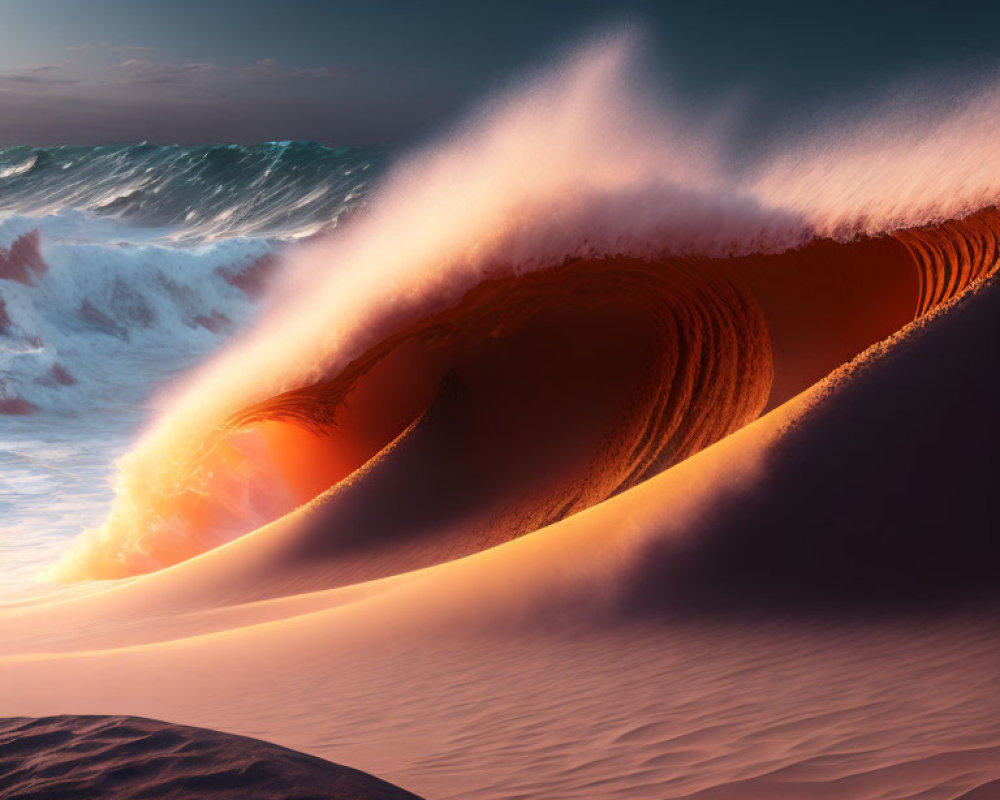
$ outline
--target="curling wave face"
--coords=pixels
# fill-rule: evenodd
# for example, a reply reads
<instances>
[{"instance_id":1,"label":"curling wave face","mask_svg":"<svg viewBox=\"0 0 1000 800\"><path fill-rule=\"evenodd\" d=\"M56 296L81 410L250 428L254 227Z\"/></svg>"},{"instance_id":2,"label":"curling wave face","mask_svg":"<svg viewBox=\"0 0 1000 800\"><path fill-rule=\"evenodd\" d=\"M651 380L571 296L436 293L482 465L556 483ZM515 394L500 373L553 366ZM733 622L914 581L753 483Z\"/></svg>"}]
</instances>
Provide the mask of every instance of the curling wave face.
<instances>
[{"instance_id":1,"label":"curling wave face","mask_svg":"<svg viewBox=\"0 0 1000 800\"><path fill-rule=\"evenodd\" d=\"M840 135L836 149L819 140L788 148L735 178L725 170L721 138L632 100L629 85L627 37L595 44L557 72L491 107L447 142L416 154L395 169L363 220L296 252L287 262L276 305L252 332L199 372L121 465L115 503L105 524L81 538L56 570L63 579L120 577L171 565L288 515L305 531L292 547L270 554L301 590L364 580L458 557L527 533L618 493L713 443L994 271L998 260L1000 168L978 97L971 110L901 132L898 118L868 123ZM881 124L897 133L890 149L872 145L871 128ZM964 142L961 159L948 146Z\"/></svg>"}]
</instances>

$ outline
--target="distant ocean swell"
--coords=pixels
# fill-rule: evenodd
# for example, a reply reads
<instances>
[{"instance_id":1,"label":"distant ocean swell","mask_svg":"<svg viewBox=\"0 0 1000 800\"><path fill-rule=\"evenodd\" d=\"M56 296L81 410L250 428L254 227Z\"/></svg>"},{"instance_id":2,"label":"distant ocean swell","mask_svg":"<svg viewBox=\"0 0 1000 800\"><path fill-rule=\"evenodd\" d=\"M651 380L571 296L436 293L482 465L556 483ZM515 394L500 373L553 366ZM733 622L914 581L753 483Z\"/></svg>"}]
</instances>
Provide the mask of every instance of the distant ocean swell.
<instances>
[{"instance_id":1,"label":"distant ocean swell","mask_svg":"<svg viewBox=\"0 0 1000 800\"><path fill-rule=\"evenodd\" d=\"M330 148L308 142L271 142L249 147L227 144L187 147L140 144L102 147L0 148L0 211L39 217L74 210L136 226L169 228L168 237L191 241L252 236L289 238L314 233L334 223L344 213L361 205L365 188L387 155L383 149Z\"/></svg>"}]
</instances>

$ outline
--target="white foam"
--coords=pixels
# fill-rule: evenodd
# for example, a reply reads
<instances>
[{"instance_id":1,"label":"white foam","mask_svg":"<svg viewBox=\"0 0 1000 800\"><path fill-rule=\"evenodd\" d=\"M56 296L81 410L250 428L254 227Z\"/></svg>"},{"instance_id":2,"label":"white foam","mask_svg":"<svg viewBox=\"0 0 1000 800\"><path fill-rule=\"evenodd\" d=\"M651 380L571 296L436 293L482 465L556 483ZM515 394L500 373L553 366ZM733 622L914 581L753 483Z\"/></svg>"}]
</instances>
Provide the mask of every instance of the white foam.
<instances>
[{"instance_id":1,"label":"white foam","mask_svg":"<svg viewBox=\"0 0 1000 800\"><path fill-rule=\"evenodd\" d=\"M0 592L29 582L81 529L98 524L110 505L115 460L126 452L151 413L152 394L249 324L256 310L244 294L221 277L219 268L239 269L272 249L262 240L229 240L198 247L172 247L142 242L151 232L133 231L107 221L82 219L76 212L43 218L10 217L0 222L0 245L36 227L41 228L41 253L50 269L31 286L0 279L0 291L12 324L0 336L0 396L29 401L35 410L24 417L0 415ZM233 324L215 333L197 323L215 312L225 314ZM110 326L98 324L80 312L86 303L109 318ZM58 364L77 382L65 386L54 380L52 370ZM90 229L94 243L78 241Z\"/></svg>"}]
</instances>

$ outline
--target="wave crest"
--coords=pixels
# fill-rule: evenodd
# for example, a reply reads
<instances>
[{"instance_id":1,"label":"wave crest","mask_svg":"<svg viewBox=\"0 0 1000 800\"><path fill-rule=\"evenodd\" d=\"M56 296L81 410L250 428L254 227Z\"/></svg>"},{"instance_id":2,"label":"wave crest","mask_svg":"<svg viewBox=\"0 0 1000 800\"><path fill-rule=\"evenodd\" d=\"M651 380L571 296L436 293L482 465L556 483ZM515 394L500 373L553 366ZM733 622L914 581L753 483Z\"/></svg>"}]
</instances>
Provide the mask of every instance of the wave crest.
<instances>
[{"instance_id":1,"label":"wave crest","mask_svg":"<svg viewBox=\"0 0 1000 800\"><path fill-rule=\"evenodd\" d=\"M767 256L802 264L809 243L828 236L832 270L858 253L850 243L883 242L894 233L915 288L919 316L996 267L996 209L983 211L962 222L945 220L997 203L1000 186L979 118L958 117L920 135L951 141L966 124L969 157L936 160L927 146L908 153L858 134L846 149L791 150L757 166L750 179L728 176L719 136L631 96L628 37L614 37L594 45L553 73L494 105L445 143L416 153L393 172L366 216L342 232L298 251L277 291L277 306L251 334L198 374L121 466L118 498L105 526L84 538L62 564L64 576L128 575L188 557L270 519L312 495L282 484L283 468L262 453L275 450L274 436L237 446L232 432L288 422L316 440L352 428L339 419L352 395L384 363L406 412L375 414L365 436L315 451L326 466L296 463L293 472L313 475L310 490L353 482L423 435L446 405L457 418L473 409L497 411L485 392L459 406L447 405L460 389L448 377L456 359L489 341L507 342L523 365L531 363L531 348L516 333L567 308L577 315L552 329L576 331L592 350L599 341L582 321L594 303L611 301L655 323L643 333L616 340L621 359L635 358L635 348L658 343L646 369L632 373L629 413L622 414L620 397L589 418L614 446L573 459L573 469L552 472L563 485L513 489L501 506L483 505L484 526L475 546L486 546L598 501L741 426L763 410L771 382L772 354L790 341L767 343L770 323L741 279ZM851 292L864 296L869 288L857 270L837 311L848 328ZM859 163L874 165L874 176L843 189ZM182 495L196 498L183 514L163 499ZM916 170L926 195L916 196L905 182ZM605 356L599 368L610 369L616 359ZM416 373L400 364L413 356Z\"/></svg>"}]
</instances>

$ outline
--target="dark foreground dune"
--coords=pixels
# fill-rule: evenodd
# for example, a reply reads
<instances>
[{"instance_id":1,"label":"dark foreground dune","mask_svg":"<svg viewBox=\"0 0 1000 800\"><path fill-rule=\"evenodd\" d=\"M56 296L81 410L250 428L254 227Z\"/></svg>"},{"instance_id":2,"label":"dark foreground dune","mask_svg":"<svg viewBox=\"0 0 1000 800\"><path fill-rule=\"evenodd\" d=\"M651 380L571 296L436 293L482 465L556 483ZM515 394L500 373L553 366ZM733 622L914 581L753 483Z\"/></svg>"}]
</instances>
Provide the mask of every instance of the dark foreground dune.
<instances>
[{"instance_id":1,"label":"dark foreground dune","mask_svg":"<svg viewBox=\"0 0 1000 800\"><path fill-rule=\"evenodd\" d=\"M416 796L360 771L254 739L148 719L120 716L64 716L0 719L0 798L7 800L86 800L90 798L147 798L151 800L214 798L267 798L293 800L416 800Z\"/></svg>"}]
</instances>

